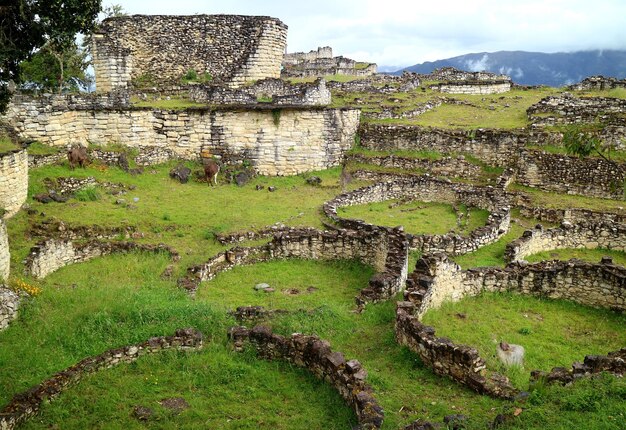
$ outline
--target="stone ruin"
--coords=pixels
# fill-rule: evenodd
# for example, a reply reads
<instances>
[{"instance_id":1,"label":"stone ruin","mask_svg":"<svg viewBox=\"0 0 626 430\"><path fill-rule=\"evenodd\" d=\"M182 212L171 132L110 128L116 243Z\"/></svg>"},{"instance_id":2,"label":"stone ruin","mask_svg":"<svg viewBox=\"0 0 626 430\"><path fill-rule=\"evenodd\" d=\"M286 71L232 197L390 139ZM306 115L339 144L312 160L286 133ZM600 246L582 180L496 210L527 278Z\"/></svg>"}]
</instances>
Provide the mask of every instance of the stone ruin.
<instances>
[{"instance_id":1,"label":"stone ruin","mask_svg":"<svg viewBox=\"0 0 626 430\"><path fill-rule=\"evenodd\" d=\"M286 45L287 26L275 18L267 17L232 15L202 15L180 16L154 15L134 15L105 19L93 37L93 59L96 76L96 87L99 93L132 86L139 80L162 82L178 82L188 71L193 70L200 76L208 73L212 79L234 87L241 86L247 82L270 77L279 78L280 66Z\"/></svg>"},{"instance_id":2,"label":"stone ruin","mask_svg":"<svg viewBox=\"0 0 626 430\"><path fill-rule=\"evenodd\" d=\"M601 90L606 90L618 88L626 88L626 79L622 79L620 80L613 77L606 77L600 75L588 77L583 80L579 83L570 86L569 89L574 90L580 91Z\"/></svg>"},{"instance_id":3,"label":"stone ruin","mask_svg":"<svg viewBox=\"0 0 626 430\"><path fill-rule=\"evenodd\" d=\"M356 61L342 56L333 57L332 47L319 47L319 49L308 52L288 53L284 55L282 66L281 77L286 78L295 78L318 77L328 75L370 76L376 74L377 70L377 65L373 63L360 63Z\"/></svg>"}]
</instances>

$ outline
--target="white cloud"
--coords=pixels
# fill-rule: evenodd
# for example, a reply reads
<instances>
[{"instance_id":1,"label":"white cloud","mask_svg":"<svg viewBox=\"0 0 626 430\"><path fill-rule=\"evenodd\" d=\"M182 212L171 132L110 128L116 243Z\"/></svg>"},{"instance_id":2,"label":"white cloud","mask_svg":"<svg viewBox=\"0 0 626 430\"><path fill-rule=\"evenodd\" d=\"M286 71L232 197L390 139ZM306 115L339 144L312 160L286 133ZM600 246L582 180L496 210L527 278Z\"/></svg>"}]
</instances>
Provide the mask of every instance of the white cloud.
<instances>
[{"instance_id":1,"label":"white cloud","mask_svg":"<svg viewBox=\"0 0 626 430\"><path fill-rule=\"evenodd\" d=\"M336 55L344 55L359 60L376 62L381 65L410 65L425 61L432 61L473 52L490 52L502 50L516 50L552 52L592 49L626 49L626 26L624 22L626 3L622 0L597 0L591 3L587 0L490 0L448 0L445 4L407 0L381 4L380 0L320 0L313 2L294 2L290 0L259 1L255 0L193 0L151 0L111 0L121 4L127 12L134 14L212 14L221 13L275 16L289 26L288 51L306 51L327 45L332 46Z\"/></svg>"}]
</instances>

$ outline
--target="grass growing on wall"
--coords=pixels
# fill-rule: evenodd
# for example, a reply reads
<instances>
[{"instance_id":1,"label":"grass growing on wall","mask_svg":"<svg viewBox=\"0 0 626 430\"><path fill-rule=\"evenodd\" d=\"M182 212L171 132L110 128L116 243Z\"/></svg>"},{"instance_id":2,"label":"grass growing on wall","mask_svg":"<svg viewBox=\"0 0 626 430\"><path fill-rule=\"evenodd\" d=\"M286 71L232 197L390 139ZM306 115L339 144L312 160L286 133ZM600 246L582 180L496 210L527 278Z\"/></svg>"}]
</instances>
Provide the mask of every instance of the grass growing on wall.
<instances>
[{"instance_id":1,"label":"grass growing on wall","mask_svg":"<svg viewBox=\"0 0 626 430\"><path fill-rule=\"evenodd\" d=\"M533 254L525 258L526 261L533 263L548 260L561 260L578 259L594 263L598 263L603 257L608 257L612 258L614 263L619 265L626 266L626 254L622 251L603 249L557 249Z\"/></svg>"},{"instance_id":2,"label":"grass growing on wall","mask_svg":"<svg viewBox=\"0 0 626 430\"><path fill-rule=\"evenodd\" d=\"M12 139L6 135L0 133L0 154L18 149L18 147Z\"/></svg>"}]
</instances>

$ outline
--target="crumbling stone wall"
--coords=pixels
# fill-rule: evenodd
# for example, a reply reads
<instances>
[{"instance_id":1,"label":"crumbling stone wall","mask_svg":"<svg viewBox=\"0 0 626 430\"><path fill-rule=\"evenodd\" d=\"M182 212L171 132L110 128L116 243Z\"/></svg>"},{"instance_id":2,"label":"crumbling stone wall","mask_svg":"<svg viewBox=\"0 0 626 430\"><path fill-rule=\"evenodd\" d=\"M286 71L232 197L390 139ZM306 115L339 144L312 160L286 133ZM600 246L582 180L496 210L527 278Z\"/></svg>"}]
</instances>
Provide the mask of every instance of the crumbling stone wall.
<instances>
[{"instance_id":1,"label":"crumbling stone wall","mask_svg":"<svg viewBox=\"0 0 626 430\"><path fill-rule=\"evenodd\" d=\"M528 256L537 253L557 249L570 248L594 249L598 248L626 251L626 225L606 221L601 223L585 222L574 224L565 221L559 228L545 229L539 224L532 230L527 230L521 237L507 245L504 256L506 262L513 262L523 260Z\"/></svg>"},{"instance_id":2,"label":"crumbling stone wall","mask_svg":"<svg viewBox=\"0 0 626 430\"><path fill-rule=\"evenodd\" d=\"M499 191L492 188L474 187L464 184L459 184L424 176L395 179L381 182L343 194L324 204L323 209L325 215L344 228L355 230L374 227L361 220L341 218L337 213L338 208L348 206L378 202L395 199L405 199L430 202L464 203L469 206L478 207L490 211L486 225L475 230L466 237L455 233L450 233L443 235L418 235L406 234L407 238L412 249L417 249L423 252L446 252L454 255L458 255L473 251L496 240L508 231L510 220L510 207Z\"/></svg>"},{"instance_id":3,"label":"crumbling stone wall","mask_svg":"<svg viewBox=\"0 0 626 430\"><path fill-rule=\"evenodd\" d=\"M0 331L6 329L11 321L17 318L18 310L21 300L18 294L0 284Z\"/></svg>"},{"instance_id":4,"label":"crumbling stone wall","mask_svg":"<svg viewBox=\"0 0 626 430\"><path fill-rule=\"evenodd\" d=\"M50 238L41 242L32 248L26 260L25 267L26 272L36 278L42 278L64 266L87 261L102 256L120 252L125 253L137 251L158 252L168 252L173 259L178 259L178 252L163 244L155 245L145 245L132 242L123 242L92 240L85 243L75 242L70 240Z\"/></svg>"},{"instance_id":5,"label":"crumbling stone wall","mask_svg":"<svg viewBox=\"0 0 626 430\"><path fill-rule=\"evenodd\" d=\"M626 347L620 350L611 352L604 356L598 355L588 355L584 357L584 363L574 362L571 369L566 369L562 367L555 367L550 372L546 372L537 370L531 372L531 381L541 381L545 383L553 383L557 382L564 385L572 383L574 380L603 372L611 373L619 377L623 377L626 373Z\"/></svg>"},{"instance_id":6,"label":"crumbling stone wall","mask_svg":"<svg viewBox=\"0 0 626 430\"><path fill-rule=\"evenodd\" d=\"M392 155L388 156L369 156L358 154L347 154L346 161L352 163L357 163L370 164L383 167L392 168L396 168L415 171L418 173L421 171L426 171L438 176L470 178L476 179L481 175L482 171L481 167L466 161L463 156L451 157L445 157L437 160L413 158L404 157Z\"/></svg>"},{"instance_id":7,"label":"crumbling stone wall","mask_svg":"<svg viewBox=\"0 0 626 430\"><path fill-rule=\"evenodd\" d=\"M569 124L601 121L624 125L626 122L626 100L617 98L597 97L584 97L578 98L568 93L557 96L549 96L544 98L527 109L528 119L532 122L534 126L550 126L560 124Z\"/></svg>"},{"instance_id":8,"label":"crumbling stone wall","mask_svg":"<svg viewBox=\"0 0 626 430\"><path fill-rule=\"evenodd\" d=\"M450 81L437 84L430 86L431 89L444 93L455 94L470 94L475 95L498 94L510 91L511 87L511 80L496 80L492 81L488 80L478 80L476 81Z\"/></svg>"},{"instance_id":9,"label":"crumbling stone wall","mask_svg":"<svg viewBox=\"0 0 626 430\"><path fill-rule=\"evenodd\" d=\"M548 261L532 264L524 262L509 263L505 268L485 267L463 270L455 263L449 260L445 254L433 254L422 258L417 264L414 272L408 276L405 300L415 303L416 307L415 315L421 317L427 310L437 307L446 300L459 300L466 296L474 296L486 291L494 292L511 291L556 299L567 299L584 305L614 309L620 311L626 310L626 268L613 264L611 259L605 258L598 265L577 260L561 261Z\"/></svg>"},{"instance_id":10,"label":"crumbling stone wall","mask_svg":"<svg viewBox=\"0 0 626 430\"><path fill-rule=\"evenodd\" d=\"M188 268L188 275L179 281L179 285L193 294L200 282L212 279L219 273L240 265L252 264L273 259L299 258L306 259L326 259L330 260L341 259L356 259L375 268L378 272L370 279L368 287L364 288L356 299L358 305L362 306L368 303L388 299L404 288L408 267L408 244L404 236L400 231L381 227L368 226L355 230L320 231L313 229L287 229L273 233L273 239L269 244L253 247L236 247L218 254L203 264Z\"/></svg>"},{"instance_id":11,"label":"crumbling stone wall","mask_svg":"<svg viewBox=\"0 0 626 430\"><path fill-rule=\"evenodd\" d=\"M460 70L453 67L443 67L434 70L429 74L423 74L419 76L424 80L431 81L441 81L445 82L456 81L497 81L506 80L510 81L510 77L506 75L493 73L484 71L472 72Z\"/></svg>"},{"instance_id":12,"label":"crumbling stone wall","mask_svg":"<svg viewBox=\"0 0 626 430\"><path fill-rule=\"evenodd\" d=\"M0 430L13 430L38 413L44 402L50 401L59 396L71 386L77 383L86 376L103 369L111 368L121 363L130 363L145 355L170 349L189 351L197 350L203 347L203 334L194 328L177 329L174 335L168 336L153 337L144 342L120 348L111 349L101 354L86 358L74 365L57 373L50 378L22 393L16 394L9 403L0 410Z\"/></svg>"},{"instance_id":13,"label":"crumbling stone wall","mask_svg":"<svg viewBox=\"0 0 626 430\"><path fill-rule=\"evenodd\" d=\"M319 170L338 165L344 152L352 146L359 121L360 110L351 109L262 107L224 108L220 110L201 108L177 111L143 108L126 108L122 106L96 109L47 104L47 99L31 98L22 98L13 103L7 118L21 138L28 140L37 140L52 146L64 146L89 142L100 144L115 142L136 148L146 148L151 147L184 159L198 159L204 150L234 162L248 160L260 174L273 175L290 175L312 170Z\"/></svg>"},{"instance_id":14,"label":"crumbling stone wall","mask_svg":"<svg viewBox=\"0 0 626 430\"><path fill-rule=\"evenodd\" d=\"M8 280L10 273L10 252L9 248L8 235L5 222L0 216L0 284L1 286L3 279L4 281Z\"/></svg>"},{"instance_id":15,"label":"crumbling stone wall","mask_svg":"<svg viewBox=\"0 0 626 430\"><path fill-rule=\"evenodd\" d=\"M24 149L0 154L0 209L4 209L5 213L0 216L10 217L16 213L26 201L28 189L28 152Z\"/></svg>"},{"instance_id":16,"label":"crumbling stone wall","mask_svg":"<svg viewBox=\"0 0 626 430\"><path fill-rule=\"evenodd\" d=\"M410 302L398 302L396 311L395 332L396 341L401 345L405 345L419 356L424 365L430 368L437 374L447 376L481 394L485 394L495 397L509 399L513 398L518 392L505 376L487 370L485 361L479 354L477 350L469 346L455 344L448 339L435 337L435 328L423 325L415 315L415 305Z\"/></svg>"},{"instance_id":17,"label":"crumbling stone wall","mask_svg":"<svg viewBox=\"0 0 626 430\"><path fill-rule=\"evenodd\" d=\"M177 82L189 70L194 70L200 75L208 72L213 79L237 87L247 82L270 77L279 78L281 64L286 45L287 27L279 19L263 16L211 15L176 16L158 15L135 15L105 19L94 36L92 48L97 90L102 93L118 88L126 88L139 78L149 78L163 82Z\"/></svg>"},{"instance_id":18,"label":"crumbling stone wall","mask_svg":"<svg viewBox=\"0 0 626 430\"><path fill-rule=\"evenodd\" d=\"M321 78L312 83L292 84L280 79L268 78L237 89L213 85L194 85L189 88L189 97L195 101L209 104L230 105L241 105L270 104L277 107L282 106L324 106L331 103L331 92L327 89L325 80Z\"/></svg>"},{"instance_id":19,"label":"crumbling stone wall","mask_svg":"<svg viewBox=\"0 0 626 430\"><path fill-rule=\"evenodd\" d=\"M440 152L444 154L457 153L468 153L489 164L504 167L508 167L516 162L520 149L529 144L558 144L562 138L560 134L517 130L478 129L474 130L452 130L403 125L369 124L361 124L359 131L361 147L378 151L409 150L426 150Z\"/></svg>"},{"instance_id":20,"label":"crumbling stone wall","mask_svg":"<svg viewBox=\"0 0 626 430\"><path fill-rule=\"evenodd\" d=\"M588 158L582 159L578 157L534 151L520 151L516 177L518 183L528 186L556 192L622 200L624 199L624 186L626 179L626 165L615 162L610 162L601 158Z\"/></svg>"},{"instance_id":21,"label":"crumbling stone wall","mask_svg":"<svg viewBox=\"0 0 626 430\"><path fill-rule=\"evenodd\" d=\"M320 47L316 51L293 53L285 54L283 59L281 77L286 78L298 77L301 78L313 76L338 75L371 76L377 72L377 65L373 63L358 63L354 60L342 56L332 57L332 48L328 47Z\"/></svg>"},{"instance_id":22,"label":"crumbling stone wall","mask_svg":"<svg viewBox=\"0 0 626 430\"><path fill-rule=\"evenodd\" d=\"M250 342L256 350L259 356L269 360L280 359L309 370L318 378L330 383L354 410L358 419L359 429L379 429L382 425L384 417L384 412L374 396L373 390L365 381L367 375L366 371L358 360L346 360L341 352L333 352L329 343L316 336L309 336L297 333L287 337L273 333L269 327L257 326L250 330L243 327L232 327L228 335L234 343L236 349L242 349L245 342Z\"/></svg>"},{"instance_id":23,"label":"crumbling stone wall","mask_svg":"<svg viewBox=\"0 0 626 430\"><path fill-rule=\"evenodd\" d=\"M619 80L613 77L606 77L599 75L586 78L582 81L569 87L570 89L575 90L607 90L615 88L626 88L626 79Z\"/></svg>"}]
</instances>

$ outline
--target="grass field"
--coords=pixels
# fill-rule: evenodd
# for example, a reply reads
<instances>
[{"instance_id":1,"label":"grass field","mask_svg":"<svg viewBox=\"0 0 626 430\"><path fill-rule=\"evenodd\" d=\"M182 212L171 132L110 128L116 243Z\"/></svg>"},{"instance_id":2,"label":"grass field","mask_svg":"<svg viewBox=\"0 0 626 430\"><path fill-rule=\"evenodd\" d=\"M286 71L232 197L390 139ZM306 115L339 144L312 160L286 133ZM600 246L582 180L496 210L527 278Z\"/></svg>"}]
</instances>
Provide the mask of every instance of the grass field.
<instances>
[{"instance_id":1,"label":"grass field","mask_svg":"<svg viewBox=\"0 0 626 430\"><path fill-rule=\"evenodd\" d=\"M625 418L626 381L608 377L576 383L571 387L532 387L530 397L523 405L483 397L431 372L411 351L398 345L394 338L394 308L401 295L356 314L354 298L368 283L374 269L354 261L281 260L235 268L201 284L193 300L175 284L189 266L201 263L226 248L215 241L215 234L258 229L277 223L324 228L320 206L340 193L338 168L290 177L257 177L243 187L222 183L214 189L194 180L182 185L167 177L175 162L146 168L143 174L133 176L118 169L96 164L72 171L64 164L30 170L29 209L8 220L13 278L38 286L42 292L24 303L18 319L0 334L0 404L6 404L12 396L86 357L193 325L207 336L205 349L197 352L165 352L92 375L49 404L23 428L97 428L342 429L356 426L356 416L333 389L304 370L283 363L258 360L252 352L234 353L226 338L227 327L237 323L227 312L245 304L290 311L265 322L284 335L296 332L319 335L347 357L360 360L368 372L368 380L385 411L384 429L398 429L417 419L441 421L446 414L468 415L467 429L485 429L494 416L520 406L524 413L502 428L578 428L619 429ZM624 315L562 302L496 293L448 304L427 314L426 320L437 328L438 335L475 345L495 369L494 341L505 340L526 346L526 368L506 371L518 387L526 389L529 370L569 364L589 353L602 353L625 346ZM181 260L173 264L167 254L134 253L104 257L62 268L39 282L23 276L23 261L39 238L30 235L31 224L55 217L73 225L134 226L143 234L140 243L166 243L180 252ZM470 208L470 223L459 227L450 204L387 201L341 209L339 215L388 226L403 225L408 233L443 234L453 229L466 234L485 223L488 212ZM477 127L477 121L497 121L555 90L538 90L497 96L464 96L478 106L464 111L441 113L460 127ZM71 175L126 185L126 194L113 196L102 187L65 203L40 204L31 197L46 190L44 179ZM500 240L473 253L454 258L464 268L503 264L504 247L538 222L514 212L511 230ZM536 204L554 207L583 207L621 211L621 202L547 193L513 185L530 195ZM378 109L382 103L408 108L431 97L433 92L417 90L406 95L367 99L365 109ZM576 257L596 262L607 250L556 250L533 256L529 260ZM166 397L184 397L191 409L175 415L157 403ZM154 408L154 417L144 424L131 415L135 405ZM402 156L436 159L443 155L430 152L397 152ZM254 291L254 284L266 282L276 290L272 293ZM306 178L313 174L322 178L322 186L307 185ZM619 265L626 261L623 253L608 252ZM169 265L175 264L172 278L160 276ZM184 106L185 100L170 100L172 108ZM411 269L420 255L414 252L410 258ZM489 166L482 166L487 174L499 173ZM485 112L495 117L473 118ZM366 155L390 155L357 150ZM511 126L523 118L513 116ZM186 163L199 172L199 164ZM356 180L349 188L364 185ZM34 147L44 154L46 147ZM277 192L266 191L271 184Z\"/></svg>"}]
</instances>

